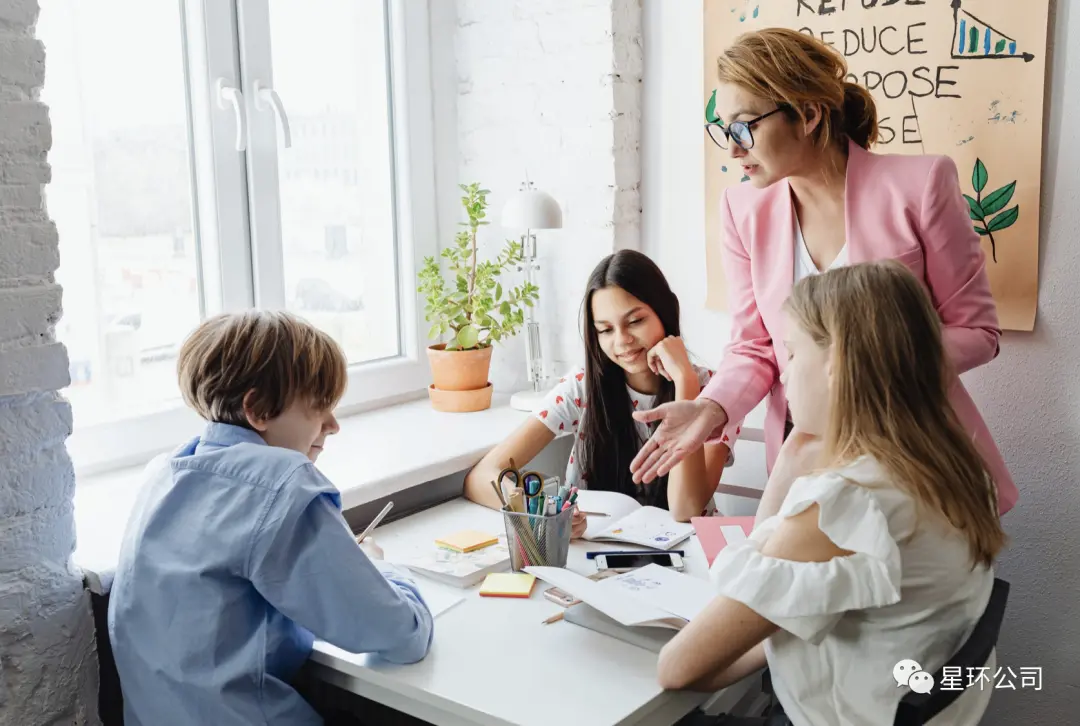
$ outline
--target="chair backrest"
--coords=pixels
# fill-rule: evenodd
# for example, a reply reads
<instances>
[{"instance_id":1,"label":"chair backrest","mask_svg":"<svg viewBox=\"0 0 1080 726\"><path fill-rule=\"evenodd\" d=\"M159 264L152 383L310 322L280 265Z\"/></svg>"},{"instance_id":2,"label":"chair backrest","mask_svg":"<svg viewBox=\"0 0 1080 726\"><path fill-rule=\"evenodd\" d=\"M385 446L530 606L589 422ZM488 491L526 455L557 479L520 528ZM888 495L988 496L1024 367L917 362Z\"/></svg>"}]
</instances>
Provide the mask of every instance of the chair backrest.
<instances>
[{"instance_id":1,"label":"chair backrest","mask_svg":"<svg viewBox=\"0 0 1080 726\"><path fill-rule=\"evenodd\" d=\"M894 726L922 726L954 702L966 692L962 689L941 690L947 667L954 673L958 667L961 673L966 673L971 668L977 668L985 666L997 642L1007 602L1010 585L1006 581L995 578L990 598L986 608L968 639L948 662L934 674L934 688L928 693L922 694L913 691L904 696L898 706L894 720Z\"/></svg>"}]
</instances>

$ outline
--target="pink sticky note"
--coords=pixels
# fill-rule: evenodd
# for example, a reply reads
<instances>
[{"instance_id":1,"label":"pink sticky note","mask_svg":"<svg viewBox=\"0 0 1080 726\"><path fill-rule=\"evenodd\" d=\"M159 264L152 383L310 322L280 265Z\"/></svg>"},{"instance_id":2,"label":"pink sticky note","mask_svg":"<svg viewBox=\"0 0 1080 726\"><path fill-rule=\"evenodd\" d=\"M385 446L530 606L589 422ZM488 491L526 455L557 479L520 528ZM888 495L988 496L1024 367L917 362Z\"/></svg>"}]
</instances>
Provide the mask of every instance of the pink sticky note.
<instances>
[{"instance_id":1,"label":"pink sticky note","mask_svg":"<svg viewBox=\"0 0 1080 726\"><path fill-rule=\"evenodd\" d=\"M749 536L753 528L754 522L754 516L743 516L739 517L693 517L691 521L710 567L721 550L729 544L733 544Z\"/></svg>"}]
</instances>

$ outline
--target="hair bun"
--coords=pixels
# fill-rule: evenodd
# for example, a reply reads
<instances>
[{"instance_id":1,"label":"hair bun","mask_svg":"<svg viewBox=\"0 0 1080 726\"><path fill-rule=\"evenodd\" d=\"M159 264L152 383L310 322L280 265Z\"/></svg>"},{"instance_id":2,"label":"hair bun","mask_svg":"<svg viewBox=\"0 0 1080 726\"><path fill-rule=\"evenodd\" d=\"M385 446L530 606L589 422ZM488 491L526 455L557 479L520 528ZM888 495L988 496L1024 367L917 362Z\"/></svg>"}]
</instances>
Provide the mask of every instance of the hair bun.
<instances>
[{"instance_id":1,"label":"hair bun","mask_svg":"<svg viewBox=\"0 0 1080 726\"><path fill-rule=\"evenodd\" d=\"M879 133L876 104L874 98L864 86L844 80L843 85L844 91L843 114L843 130L846 136L862 148L869 149L870 145L877 141Z\"/></svg>"}]
</instances>

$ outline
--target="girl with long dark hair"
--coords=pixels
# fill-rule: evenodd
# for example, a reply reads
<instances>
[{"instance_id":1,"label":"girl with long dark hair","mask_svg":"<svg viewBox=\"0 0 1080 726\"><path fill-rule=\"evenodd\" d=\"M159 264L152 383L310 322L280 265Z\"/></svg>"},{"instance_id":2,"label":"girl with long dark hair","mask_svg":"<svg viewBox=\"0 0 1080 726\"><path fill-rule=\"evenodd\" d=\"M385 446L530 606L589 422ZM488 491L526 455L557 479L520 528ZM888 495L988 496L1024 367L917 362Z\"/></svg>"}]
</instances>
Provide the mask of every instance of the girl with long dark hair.
<instances>
[{"instance_id":1,"label":"girl with long dark hair","mask_svg":"<svg viewBox=\"0 0 1080 726\"><path fill-rule=\"evenodd\" d=\"M659 268L645 254L625 249L603 259L591 273L582 305L585 365L561 379L532 417L506 440L487 454L465 478L465 495L473 501L498 509L499 503L490 484L512 458L518 465L528 462L559 434L576 436L564 482L578 488L622 492L645 504L670 510L676 520L685 521L707 511L731 449L720 441L689 455L667 475L644 485L633 483L629 464L650 433L649 427L634 420L632 414L673 400L693 401L710 378L712 372L692 364L680 336L679 303ZM584 517L575 516L575 534L579 536L585 529Z\"/></svg>"}]
</instances>

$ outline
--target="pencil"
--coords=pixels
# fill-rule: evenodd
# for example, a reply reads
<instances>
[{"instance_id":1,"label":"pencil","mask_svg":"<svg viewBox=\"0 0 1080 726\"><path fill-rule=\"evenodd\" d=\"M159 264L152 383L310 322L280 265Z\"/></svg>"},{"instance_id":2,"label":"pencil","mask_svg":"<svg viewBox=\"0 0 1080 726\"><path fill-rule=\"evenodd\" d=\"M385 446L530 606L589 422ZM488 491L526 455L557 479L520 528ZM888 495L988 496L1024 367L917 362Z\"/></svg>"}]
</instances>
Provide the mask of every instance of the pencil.
<instances>
[{"instance_id":1,"label":"pencil","mask_svg":"<svg viewBox=\"0 0 1080 726\"><path fill-rule=\"evenodd\" d=\"M551 624L563 620L564 616L564 612L560 612L544 620L542 624Z\"/></svg>"},{"instance_id":2,"label":"pencil","mask_svg":"<svg viewBox=\"0 0 1080 726\"><path fill-rule=\"evenodd\" d=\"M389 501L385 506L371 522L365 530L355 537L356 541L358 544L362 543L367 536L372 532L393 507L393 501Z\"/></svg>"}]
</instances>

